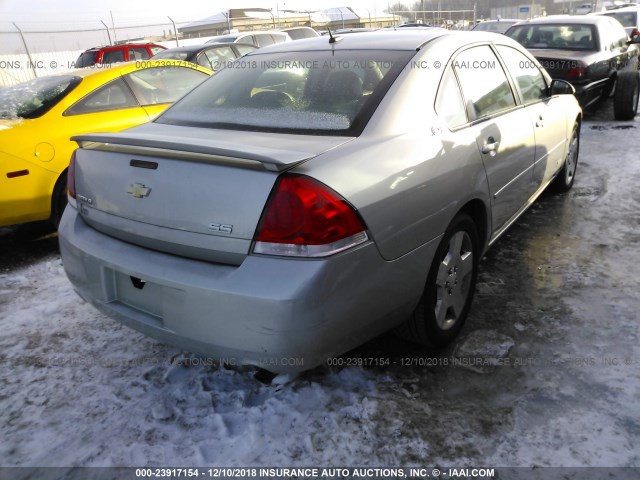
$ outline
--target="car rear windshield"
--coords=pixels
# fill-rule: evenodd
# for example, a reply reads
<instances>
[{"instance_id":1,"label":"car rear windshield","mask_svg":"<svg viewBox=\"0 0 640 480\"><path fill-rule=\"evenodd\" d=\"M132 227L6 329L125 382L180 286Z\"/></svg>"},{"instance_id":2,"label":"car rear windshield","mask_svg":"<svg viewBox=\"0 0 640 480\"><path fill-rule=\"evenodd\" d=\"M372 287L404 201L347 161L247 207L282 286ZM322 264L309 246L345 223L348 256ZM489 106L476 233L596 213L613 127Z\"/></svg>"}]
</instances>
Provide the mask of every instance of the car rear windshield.
<instances>
[{"instance_id":1,"label":"car rear windshield","mask_svg":"<svg viewBox=\"0 0 640 480\"><path fill-rule=\"evenodd\" d=\"M33 119L43 115L58 103L80 83L81 78L74 76L51 76L40 78L0 90L0 119L14 118Z\"/></svg>"},{"instance_id":2,"label":"car rear windshield","mask_svg":"<svg viewBox=\"0 0 640 480\"><path fill-rule=\"evenodd\" d=\"M587 24L547 24L541 25L529 24L527 25L517 25L511 28L507 33L508 36L516 40L526 48L552 49L567 50L596 50L596 39L595 26Z\"/></svg>"},{"instance_id":3,"label":"car rear windshield","mask_svg":"<svg viewBox=\"0 0 640 480\"><path fill-rule=\"evenodd\" d=\"M499 33L503 33L512 25L517 22L511 21L500 21L498 22L484 22L480 23L473 27L473 31L486 31Z\"/></svg>"},{"instance_id":4,"label":"car rear windshield","mask_svg":"<svg viewBox=\"0 0 640 480\"><path fill-rule=\"evenodd\" d=\"M238 60L212 77L181 100L157 119L158 123L241 130L280 131L290 133L349 135L359 134L391 84L415 52L411 51L356 51L317 52L294 52L250 55Z\"/></svg>"},{"instance_id":5,"label":"car rear windshield","mask_svg":"<svg viewBox=\"0 0 640 480\"><path fill-rule=\"evenodd\" d=\"M96 51L86 51L81 54L78 58L75 63L75 68L81 68L93 66L96 64Z\"/></svg>"}]
</instances>

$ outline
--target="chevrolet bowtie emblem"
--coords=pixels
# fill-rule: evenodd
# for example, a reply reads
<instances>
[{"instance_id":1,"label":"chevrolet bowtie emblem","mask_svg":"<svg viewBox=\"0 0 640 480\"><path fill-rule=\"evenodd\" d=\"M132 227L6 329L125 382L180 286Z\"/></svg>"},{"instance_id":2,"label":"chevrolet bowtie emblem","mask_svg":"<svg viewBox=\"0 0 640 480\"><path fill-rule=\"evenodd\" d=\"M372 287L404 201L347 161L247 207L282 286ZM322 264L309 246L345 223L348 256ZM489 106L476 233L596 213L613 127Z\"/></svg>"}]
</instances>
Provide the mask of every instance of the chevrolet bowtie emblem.
<instances>
[{"instance_id":1,"label":"chevrolet bowtie emblem","mask_svg":"<svg viewBox=\"0 0 640 480\"><path fill-rule=\"evenodd\" d=\"M130 194L135 198L141 198L149 196L151 189L140 183L135 183L130 185L129 184L128 193Z\"/></svg>"}]
</instances>

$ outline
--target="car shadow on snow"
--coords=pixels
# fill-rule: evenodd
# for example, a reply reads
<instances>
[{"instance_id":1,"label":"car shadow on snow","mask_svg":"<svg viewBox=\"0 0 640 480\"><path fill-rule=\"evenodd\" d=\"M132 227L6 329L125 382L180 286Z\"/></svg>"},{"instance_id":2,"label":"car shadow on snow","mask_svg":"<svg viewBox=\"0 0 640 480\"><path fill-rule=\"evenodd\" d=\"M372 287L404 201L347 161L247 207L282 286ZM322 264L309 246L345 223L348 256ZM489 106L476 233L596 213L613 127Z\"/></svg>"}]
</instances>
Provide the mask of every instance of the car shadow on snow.
<instances>
[{"instance_id":1,"label":"car shadow on snow","mask_svg":"<svg viewBox=\"0 0 640 480\"><path fill-rule=\"evenodd\" d=\"M59 256L59 252L57 232L46 222L36 222L12 227L0 227L0 274L5 274L20 268L34 264L46 258Z\"/></svg>"}]
</instances>

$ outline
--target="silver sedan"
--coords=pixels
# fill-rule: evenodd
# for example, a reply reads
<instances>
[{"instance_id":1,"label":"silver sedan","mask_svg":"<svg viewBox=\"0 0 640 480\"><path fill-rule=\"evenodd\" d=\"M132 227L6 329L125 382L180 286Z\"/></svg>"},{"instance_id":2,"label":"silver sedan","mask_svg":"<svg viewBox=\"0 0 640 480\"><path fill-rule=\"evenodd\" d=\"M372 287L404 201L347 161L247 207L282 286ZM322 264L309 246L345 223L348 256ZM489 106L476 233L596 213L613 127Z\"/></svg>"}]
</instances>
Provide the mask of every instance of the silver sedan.
<instances>
[{"instance_id":1,"label":"silver sedan","mask_svg":"<svg viewBox=\"0 0 640 480\"><path fill-rule=\"evenodd\" d=\"M111 317L160 340L233 364L252 365L276 372L310 369L392 328L429 347L450 343L461 329L471 306L480 257L550 184L560 192L572 187L578 158L581 112L569 83L552 80L527 51L508 38L497 34L426 29L418 31L377 32L296 41L254 51L215 75L151 123L117 134L82 135L69 168L69 203L58 231L65 271L80 296Z\"/></svg>"}]
</instances>

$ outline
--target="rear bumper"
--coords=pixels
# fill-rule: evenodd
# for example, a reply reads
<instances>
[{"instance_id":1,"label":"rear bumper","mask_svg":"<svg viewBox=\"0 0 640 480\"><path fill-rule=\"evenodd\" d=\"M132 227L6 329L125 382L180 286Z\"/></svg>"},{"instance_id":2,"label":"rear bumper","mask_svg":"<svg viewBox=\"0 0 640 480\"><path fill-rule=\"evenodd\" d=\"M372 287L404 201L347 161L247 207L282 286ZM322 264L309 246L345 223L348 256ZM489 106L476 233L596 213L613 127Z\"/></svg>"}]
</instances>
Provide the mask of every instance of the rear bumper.
<instances>
[{"instance_id":1,"label":"rear bumper","mask_svg":"<svg viewBox=\"0 0 640 480\"><path fill-rule=\"evenodd\" d=\"M384 261L372 242L324 259L289 259L249 254L240 266L225 265L185 258L145 249L107 236L87 226L73 208L67 208L59 228L60 246L66 273L79 295L110 317L159 340L225 362L238 365L252 365L276 372L291 372L309 369L324 362L330 357L341 354L400 323L411 313L421 295L438 239L392 262Z\"/></svg>"}]
</instances>

